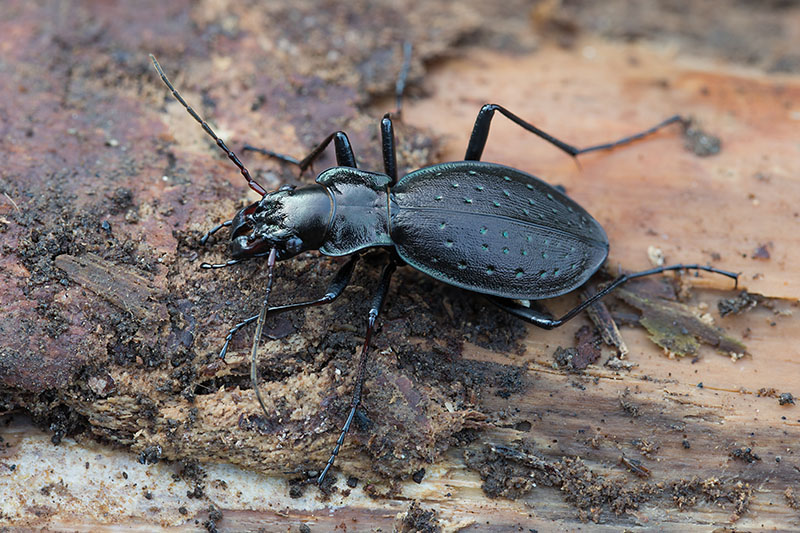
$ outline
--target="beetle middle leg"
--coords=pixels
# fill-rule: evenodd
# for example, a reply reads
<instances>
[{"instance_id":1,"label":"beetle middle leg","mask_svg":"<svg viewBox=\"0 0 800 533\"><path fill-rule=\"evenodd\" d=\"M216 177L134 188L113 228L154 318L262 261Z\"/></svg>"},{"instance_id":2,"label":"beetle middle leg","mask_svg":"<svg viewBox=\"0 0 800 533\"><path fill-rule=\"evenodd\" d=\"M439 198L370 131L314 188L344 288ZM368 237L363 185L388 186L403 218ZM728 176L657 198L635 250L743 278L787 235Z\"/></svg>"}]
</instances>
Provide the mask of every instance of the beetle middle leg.
<instances>
[{"instance_id":1,"label":"beetle middle leg","mask_svg":"<svg viewBox=\"0 0 800 533\"><path fill-rule=\"evenodd\" d=\"M397 181L397 166L396 157L395 140L392 121L389 112L383 118L380 124L382 144L382 149L385 172L391 179L389 186L394 186Z\"/></svg>"},{"instance_id":2,"label":"beetle middle leg","mask_svg":"<svg viewBox=\"0 0 800 533\"><path fill-rule=\"evenodd\" d=\"M391 277L397 266L393 259L383 268L378 288L375 294L368 316L368 323L360 357L357 376L351 401L351 408L336 444L327 463L318 479L318 484L321 484L334 463L352 423L361 400L363 385L366 375L366 367L368 359L370 341L376 320L384 303L389 288Z\"/></svg>"},{"instance_id":3,"label":"beetle middle leg","mask_svg":"<svg viewBox=\"0 0 800 533\"><path fill-rule=\"evenodd\" d=\"M622 138L615 141L582 148L575 147L556 138L524 120L498 104L486 104L481 108L476 119L470 138L464 160L480 160L488 138L491 121L494 116L495 111L499 112L507 118L524 129L538 136L573 157L584 153L612 148L630 143L653 133L671 124L678 122L686 124L686 120L679 115L673 116L646 130Z\"/></svg>"},{"instance_id":4,"label":"beetle middle leg","mask_svg":"<svg viewBox=\"0 0 800 533\"><path fill-rule=\"evenodd\" d=\"M345 264L341 266L334 276L323 296L314 300L271 307L266 311L270 314L283 312L322 305L330 303L340 296L351 280L352 274L360 256L357 254L352 256ZM236 324L230 328L218 357L224 360L230 343L234 335L241 329L257 320L260 315L254 315Z\"/></svg>"},{"instance_id":5,"label":"beetle middle leg","mask_svg":"<svg viewBox=\"0 0 800 533\"><path fill-rule=\"evenodd\" d=\"M495 297L489 297L490 301L502 309L534 325L544 329L553 329L562 325L574 317L589 306L628 281L647 276L659 274L668 271L691 270L701 270L726 276L734 279L736 283L735 287L738 287L738 274L708 266L694 264L690 265L676 264L623 275L617 278L605 287L569 311L559 318L555 318L545 311L535 306L529 308L519 304L512 300Z\"/></svg>"}]
</instances>

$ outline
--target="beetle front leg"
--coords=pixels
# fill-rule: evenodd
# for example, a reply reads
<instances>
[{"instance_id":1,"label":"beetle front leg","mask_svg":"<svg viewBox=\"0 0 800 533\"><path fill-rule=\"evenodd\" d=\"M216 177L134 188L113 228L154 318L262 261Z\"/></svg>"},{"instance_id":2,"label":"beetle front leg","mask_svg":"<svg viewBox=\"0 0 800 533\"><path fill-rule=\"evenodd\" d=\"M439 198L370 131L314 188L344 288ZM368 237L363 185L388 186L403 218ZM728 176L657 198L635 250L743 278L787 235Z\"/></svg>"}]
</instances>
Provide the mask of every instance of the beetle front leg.
<instances>
[{"instance_id":1,"label":"beetle front leg","mask_svg":"<svg viewBox=\"0 0 800 533\"><path fill-rule=\"evenodd\" d=\"M232 220L229 220L222 223L207 231L200 240L200 245L205 245L210 237L210 236L214 234L224 227L228 227L232 224Z\"/></svg>"},{"instance_id":2,"label":"beetle front leg","mask_svg":"<svg viewBox=\"0 0 800 533\"><path fill-rule=\"evenodd\" d=\"M491 121L496 110L516 124L552 144L572 157L589 152L614 148L635 141L651 134L671 124L678 122L685 124L688 122L677 114L648 129L612 142L594 145L586 148L577 148L554 137L519 117L501 106L494 104L486 104L481 108L476 119L466 152L464 160L480 160L488 138Z\"/></svg>"},{"instance_id":3,"label":"beetle front leg","mask_svg":"<svg viewBox=\"0 0 800 533\"><path fill-rule=\"evenodd\" d=\"M302 173L316 160L333 140L334 143L337 165L345 167L357 168L356 159L349 139L344 131L336 131L328 136L312 150L310 154L300 161L290 156L274 152L266 149L245 145L242 150L255 151L291 164L297 165L300 169Z\"/></svg>"},{"instance_id":4,"label":"beetle front leg","mask_svg":"<svg viewBox=\"0 0 800 533\"><path fill-rule=\"evenodd\" d=\"M295 303L272 307L267 310L269 314L286 312L299 309L327 304L332 302L341 295L343 291L348 285L351 279L356 264L361 256L353 255L337 272L327 288L326 292L322 297L310 301ZM220 352L218 357L224 360L226 354L230 343L234 335L241 329L257 320L259 315L254 315L232 326L226 335L224 344Z\"/></svg>"}]
</instances>

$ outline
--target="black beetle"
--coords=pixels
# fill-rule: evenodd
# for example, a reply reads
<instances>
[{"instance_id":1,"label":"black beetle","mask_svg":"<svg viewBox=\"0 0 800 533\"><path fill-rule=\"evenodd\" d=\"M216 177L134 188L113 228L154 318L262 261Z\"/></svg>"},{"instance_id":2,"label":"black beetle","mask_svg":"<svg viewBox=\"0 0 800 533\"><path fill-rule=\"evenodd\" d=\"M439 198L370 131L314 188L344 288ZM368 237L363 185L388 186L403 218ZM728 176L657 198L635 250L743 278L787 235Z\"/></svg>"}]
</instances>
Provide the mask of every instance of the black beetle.
<instances>
[{"instance_id":1,"label":"black beetle","mask_svg":"<svg viewBox=\"0 0 800 533\"><path fill-rule=\"evenodd\" d=\"M223 227L231 226L230 248L233 259L220 265L203 264L203 268L222 268L250 258L268 256L268 276L266 294L261 313L237 324L229 331L219 357L224 357L233 334L247 324L258 321L251 351L251 379L257 397L266 414L257 383L256 353L266 314L324 304L335 300L348 284L362 249L381 247L391 250L391 259L383 270L370 312L349 414L328 462L317 480L320 484L335 461L360 402L371 335L396 266L406 264L445 283L484 295L497 306L537 326L550 330L559 326L628 280L669 271L691 269L722 274L738 281L738 274L702 265L671 265L623 275L558 319L529 302L564 295L581 287L605 262L610 246L604 229L583 208L558 189L527 173L501 165L480 161L495 111L572 156L627 144L674 123L687 123L678 114L643 132L613 142L580 149L560 141L498 105L486 104L479 111L463 161L436 164L411 172L398 180L393 129L390 113L384 116L380 125L385 173L359 170L347 135L340 130L329 135L303 160L252 147L245 147L299 166L303 172L333 141L338 165L319 174L315 184L298 187L283 187L271 193L254 181L246 167L178 93L151 54L156 70L172 93L234 163L262 199L240 210L232 219L208 231L201 242ZM275 260L285 260L310 249L329 256L351 256L334 277L325 295L315 300L269 308ZM406 44L404 69L397 83L398 113L409 62L410 46Z\"/></svg>"}]
</instances>

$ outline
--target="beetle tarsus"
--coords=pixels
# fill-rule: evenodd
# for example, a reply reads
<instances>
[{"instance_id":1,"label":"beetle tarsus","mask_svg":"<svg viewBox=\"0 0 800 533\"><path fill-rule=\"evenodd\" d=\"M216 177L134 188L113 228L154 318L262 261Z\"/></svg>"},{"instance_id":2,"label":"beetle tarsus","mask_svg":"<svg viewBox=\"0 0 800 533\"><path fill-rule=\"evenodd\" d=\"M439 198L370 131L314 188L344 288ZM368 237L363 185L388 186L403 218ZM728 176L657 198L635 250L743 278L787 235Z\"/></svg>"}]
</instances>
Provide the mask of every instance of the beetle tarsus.
<instances>
[{"instance_id":1,"label":"beetle tarsus","mask_svg":"<svg viewBox=\"0 0 800 533\"><path fill-rule=\"evenodd\" d=\"M224 227L228 227L232 225L232 220L228 220L216 226L209 230L203 235L199 241L201 245L205 246L209 238L214 234Z\"/></svg>"},{"instance_id":2,"label":"beetle tarsus","mask_svg":"<svg viewBox=\"0 0 800 533\"><path fill-rule=\"evenodd\" d=\"M284 162L296 165L300 168L301 174L310 167L313 163L324 151L333 140L334 144L337 166L342 167L358 168L352 146L346 133L342 131L337 131L330 134L311 151L304 159L300 160L290 156L274 152L266 149L254 147L250 145L244 145L247 150L254 151L280 160Z\"/></svg>"},{"instance_id":3,"label":"beetle tarsus","mask_svg":"<svg viewBox=\"0 0 800 533\"><path fill-rule=\"evenodd\" d=\"M403 65L395 84L395 91L396 109L392 114L398 119L402 119L402 110L403 98L408 75L410 71L411 60L413 48L411 41L405 41L403 45Z\"/></svg>"},{"instance_id":4,"label":"beetle tarsus","mask_svg":"<svg viewBox=\"0 0 800 533\"><path fill-rule=\"evenodd\" d=\"M252 151L277 159L286 163L300 166L300 161L293 157L266 149L257 147L247 144L245 144L242 148L243 151Z\"/></svg>"},{"instance_id":5,"label":"beetle tarsus","mask_svg":"<svg viewBox=\"0 0 800 533\"><path fill-rule=\"evenodd\" d=\"M216 269L225 268L242 262L242 260L238 259L227 260L225 263L214 264L205 262L201 263L200 268L205 269Z\"/></svg>"}]
</instances>

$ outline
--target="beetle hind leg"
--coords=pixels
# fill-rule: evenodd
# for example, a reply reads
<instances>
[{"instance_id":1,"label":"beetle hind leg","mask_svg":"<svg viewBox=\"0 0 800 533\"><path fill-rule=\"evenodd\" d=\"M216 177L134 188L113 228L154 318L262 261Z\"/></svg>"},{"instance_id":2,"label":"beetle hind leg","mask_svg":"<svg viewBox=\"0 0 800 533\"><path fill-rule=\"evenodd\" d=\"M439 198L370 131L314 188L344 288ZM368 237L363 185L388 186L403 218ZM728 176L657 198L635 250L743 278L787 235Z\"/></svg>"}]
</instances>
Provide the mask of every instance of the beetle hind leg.
<instances>
[{"instance_id":1,"label":"beetle hind leg","mask_svg":"<svg viewBox=\"0 0 800 533\"><path fill-rule=\"evenodd\" d=\"M499 308L532 324L543 329L552 329L561 324L543 307L535 301L530 301L528 306L524 305L517 300L489 296L488 300Z\"/></svg>"},{"instance_id":2,"label":"beetle hind leg","mask_svg":"<svg viewBox=\"0 0 800 533\"><path fill-rule=\"evenodd\" d=\"M686 265L682 264L664 266L623 275L615 279L601 290L582 302L559 318L555 318L532 302L532 307L526 307L513 300L495 297L487 297L490 301L502 309L532 324L545 329L552 329L560 326L574 317L588 307L628 281L639 278L671 271L691 270L704 271L725 276L735 280L734 288L738 288L738 274L708 266L695 264Z\"/></svg>"},{"instance_id":3,"label":"beetle hind leg","mask_svg":"<svg viewBox=\"0 0 800 533\"><path fill-rule=\"evenodd\" d=\"M474 125L464 159L469 160L480 160L487 141L492 118L496 111L524 129L538 136L573 157L584 153L614 148L643 138L673 123L687 124L687 120L678 115L673 116L648 129L611 142L594 145L584 148L579 148L562 141L538 128L498 104L486 104L480 109Z\"/></svg>"}]
</instances>

